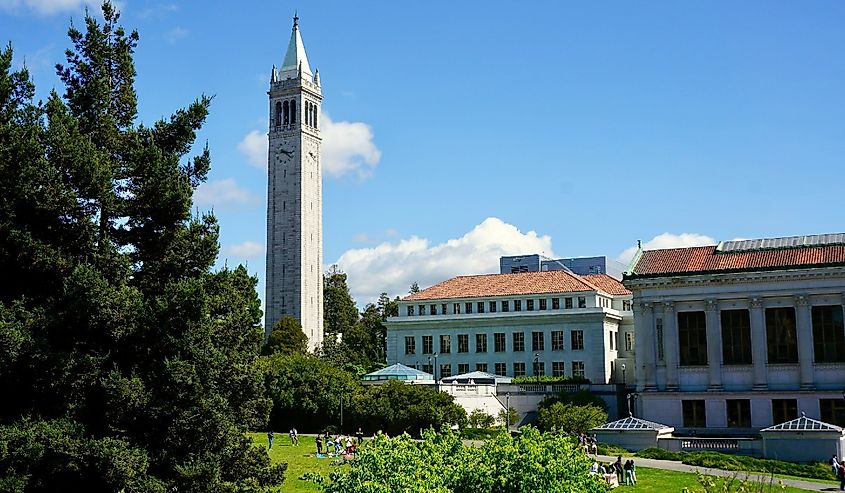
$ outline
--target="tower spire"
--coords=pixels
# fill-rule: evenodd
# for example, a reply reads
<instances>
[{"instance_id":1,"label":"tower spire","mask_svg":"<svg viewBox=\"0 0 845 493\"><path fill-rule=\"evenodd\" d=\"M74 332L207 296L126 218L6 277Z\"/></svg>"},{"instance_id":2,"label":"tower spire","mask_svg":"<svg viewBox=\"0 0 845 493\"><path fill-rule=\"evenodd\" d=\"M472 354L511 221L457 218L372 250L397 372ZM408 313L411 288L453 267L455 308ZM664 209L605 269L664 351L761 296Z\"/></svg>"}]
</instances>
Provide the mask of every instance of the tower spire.
<instances>
[{"instance_id":1,"label":"tower spire","mask_svg":"<svg viewBox=\"0 0 845 493\"><path fill-rule=\"evenodd\" d=\"M309 77L313 77L308 60L298 25L299 18L296 12L293 18L292 32L283 63L279 71L279 80L299 77L301 68L301 76Z\"/></svg>"}]
</instances>

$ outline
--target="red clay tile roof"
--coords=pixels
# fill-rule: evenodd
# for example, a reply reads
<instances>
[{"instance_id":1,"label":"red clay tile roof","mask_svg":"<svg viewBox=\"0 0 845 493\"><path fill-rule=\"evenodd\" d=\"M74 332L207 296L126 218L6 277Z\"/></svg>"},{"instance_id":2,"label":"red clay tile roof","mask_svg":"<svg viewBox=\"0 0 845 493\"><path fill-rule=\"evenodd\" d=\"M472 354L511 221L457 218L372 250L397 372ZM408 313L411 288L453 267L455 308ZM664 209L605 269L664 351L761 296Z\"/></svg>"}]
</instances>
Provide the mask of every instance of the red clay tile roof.
<instances>
[{"instance_id":1,"label":"red clay tile roof","mask_svg":"<svg viewBox=\"0 0 845 493\"><path fill-rule=\"evenodd\" d=\"M611 283L606 280L600 280L596 282L585 281L583 277L564 271L549 271L547 272L532 272L509 274L492 274L455 277L405 297L404 301L438 300L443 299L466 298L554 293L604 291L603 285L610 287ZM616 289L625 289L619 285Z\"/></svg>"},{"instance_id":2,"label":"red clay tile roof","mask_svg":"<svg viewBox=\"0 0 845 493\"><path fill-rule=\"evenodd\" d=\"M643 251L641 256L633 270L631 277L654 277L673 274L691 274L709 272L755 270L775 270L837 264L845 266L845 245L832 245L796 248L783 248L728 252L717 252L715 246L710 246Z\"/></svg>"},{"instance_id":3,"label":"red clay tile roof","mask_svg":"<svg viewBox=\"0 0 845 493\"><path fill-rule=\"evenodd\" d=\"M582 279L595 286L606 293L612 295L630 295L631 293L620 281L606 274L592 274L580 276Z\"/></svg>"}]
</instances>

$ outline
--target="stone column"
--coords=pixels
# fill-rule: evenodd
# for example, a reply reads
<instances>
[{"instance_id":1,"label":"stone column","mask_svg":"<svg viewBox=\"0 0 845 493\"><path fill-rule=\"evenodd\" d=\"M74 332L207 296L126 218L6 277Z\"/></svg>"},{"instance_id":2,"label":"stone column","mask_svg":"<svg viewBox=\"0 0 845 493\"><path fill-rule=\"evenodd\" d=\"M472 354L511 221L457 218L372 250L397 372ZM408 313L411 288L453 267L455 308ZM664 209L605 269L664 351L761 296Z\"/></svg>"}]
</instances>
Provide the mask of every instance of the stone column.
<instances>
[{"instance_id":1,"label":"stone column","mask_svg":"<svg viewBox=\"0 0 845 493\"><path fill-rule=\"evenodd\" d=\"M751 342L753 369L753 390L763 390L767 389L767 336L764 318L764 312L762 300L755 297L750 300L749 304L750 310Z\"/></svg>"},{"instance_id":2,"label":"stone column","mask_svg":"<svg viewBox=\"0 0 845 493\"><path fill-rule=\"evenodd\" d=\"M645 381L645 349L644 342L646 339L642 303L639 303L633 307L634 309L634 367L636 387L638 392L644 391Z\"/></svg>"},{"instance_id":3,"label":"stone column","mask_svg":"<svg viewBox=\"0 0 845 493\"><path fill-rule=\"evenodd\" d=\"M652 303L642 303L641 308L643 315L643 329L640 333L645 336L643 342L643 353L642 363L644 366L644 373L645 381L644 390L656 390L656 365L655 342L655 329L653 307Z\"/></svg>"},{"instance_id":4,"label":"stone column","mask_svg":"<svg viewBox=\"0 0 845 493\"><path fill-rule=\"evenodd\" d=\"M796 318L796 325L800 381L802 389L814 389L813 341L811 309L807 295L795 296Z\"/></svg>"},{"instance_id":5,"label":"stone column","mask_svg":"<svg viewBox=\"0 0 845 493\"><path fill-rule=\"evenodd\" d=\"M722 353L721 334L720 313L718 307L718 301L714 299L708 299L705 306L706 312L707 361L708 365L709 383L708 390L717 391L722 390Z\"/></svg>"},{"instance_id":6,"label":"stone column","mask_svg":"<svg viewBox=\"0 0 845 493\"><path fill-rule=\"evenodd\" d=\"M663 302L664 311L663 326L664 356L666 368L666 391L674 391L678 390L678 369L679 349L676 316L673 302Z\"/></svg>"}]
</instances>

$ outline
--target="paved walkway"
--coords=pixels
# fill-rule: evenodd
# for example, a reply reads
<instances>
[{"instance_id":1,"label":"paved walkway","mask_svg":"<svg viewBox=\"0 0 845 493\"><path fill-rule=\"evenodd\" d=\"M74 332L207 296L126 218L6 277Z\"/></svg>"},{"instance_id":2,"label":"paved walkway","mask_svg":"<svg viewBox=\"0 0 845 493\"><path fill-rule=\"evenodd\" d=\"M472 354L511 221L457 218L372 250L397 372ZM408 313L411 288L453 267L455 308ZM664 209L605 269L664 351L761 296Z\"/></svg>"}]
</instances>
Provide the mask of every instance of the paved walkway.
<instances>
[{"instance_id":1,"label":"paved walkway","mask_svg":"<svg viewBox=\"0 0 845 493\"><path fill-rule=\"evenodd\" d=\"M678 461L659 460L634 457L637 467L660 469L691 473L699 471L718 476L729 477L737 477L745 480L746 473L735 471L729 471L717 469L708 469L697 466L686 465ZM784 485L810 491L817 491L826 492L839 491L839 485L833 482L823 483L794 479L777 478L776 476L775 481L782 481ZM760 473L747 473L750 480L766 483L770 480L770 476ZM609 456L599 455L598 459L603 462L615 462L616 456ZM623 456L623 460L627 457Z\"/></svg>"}]
</instances>

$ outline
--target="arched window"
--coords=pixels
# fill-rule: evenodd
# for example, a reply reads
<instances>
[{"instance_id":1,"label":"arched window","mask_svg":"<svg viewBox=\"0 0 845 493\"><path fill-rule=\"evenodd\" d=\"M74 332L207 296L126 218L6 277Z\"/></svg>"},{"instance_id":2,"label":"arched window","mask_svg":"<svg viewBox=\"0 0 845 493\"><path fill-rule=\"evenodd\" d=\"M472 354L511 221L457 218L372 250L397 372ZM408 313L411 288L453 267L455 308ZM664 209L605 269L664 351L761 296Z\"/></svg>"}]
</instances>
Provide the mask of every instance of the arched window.
<instances>
[{"instance_id":1,"label":"arched window","mask_svg":"<svg viewBox=\"0 0 845 493\"><path fill-rule=\"evenodd\" d=\"M313 126L314 128L318 128L318 108L315 103L313 110Z\"/></svg>"},{"instance_id":2,"label":"arched window","mask_svg":"<svg viewBox=\"0 0 845 493\"><path fill-rule=\"evenodd\" d=\"M284 101L283 106L283 124L286 125L289 123L289 105L288 101Z\"/></svg>"},{"instance_id":3,"label":"arched window","mask_svg":"<svg viewBox=\"0 0 845 493\"><path fill-rule=\"evenodd\" d=\"M278 101L275 104L274 125L277 127L281 126L282 120L282 103Z\"/></svg>"},{"instance_id":4,"label":"arched window","mask_svg":"<svg viewBox=\"0 0 845 493\"><path fill-rule=\"evenodd\" d=\"M312 117L311 113L312 109L312 105L310 102L306 102L306 124L310 126L312 125Z\"/></svg>"},{"instance_id":5,"label":"arched window","mask_svg":"<svg viewBox=\"0 0 845 493\"><path fill-rule=\"evenodd\" d=\"M291 125L295 125L296 123L296 104L295 100L291 100L290 103L290 121Z\"/></svg>"}]
</instances>

